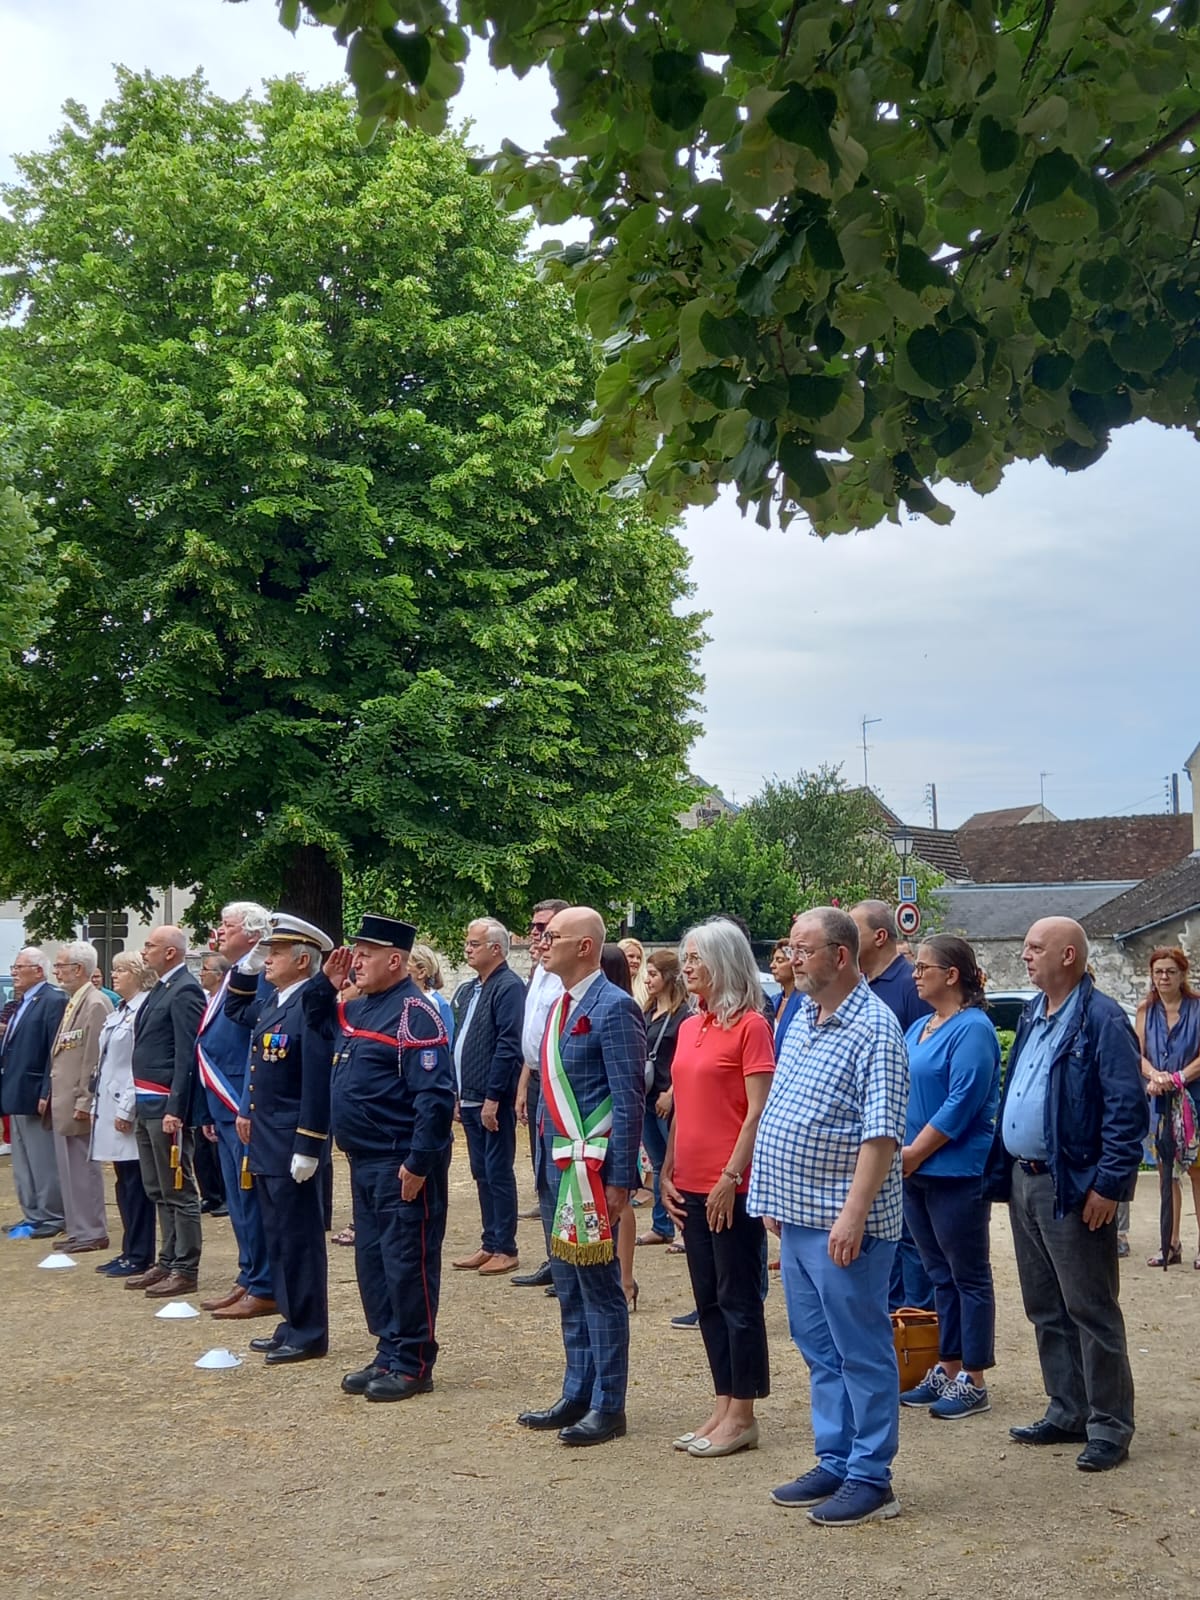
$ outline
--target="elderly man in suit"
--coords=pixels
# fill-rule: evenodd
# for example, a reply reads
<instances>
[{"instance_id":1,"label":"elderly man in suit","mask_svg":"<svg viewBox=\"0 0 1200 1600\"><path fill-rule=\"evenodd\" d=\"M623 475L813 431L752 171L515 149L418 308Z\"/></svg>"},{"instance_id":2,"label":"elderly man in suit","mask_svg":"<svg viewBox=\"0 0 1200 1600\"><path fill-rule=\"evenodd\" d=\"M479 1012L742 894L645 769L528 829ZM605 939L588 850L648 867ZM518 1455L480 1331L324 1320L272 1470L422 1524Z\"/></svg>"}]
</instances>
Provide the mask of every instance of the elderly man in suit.
<instances>
[{"instance_id":1,"label":"elderly man in suit","mask_svg":"<svg viewBox=\"0 0 1200 1600\"><path fill-rule=\"evenodd\" d=\"M90 1155L91 1118L102 1028L113 1007L102 990L93 986L90 979L98 967L98 955L93 945L80 941L63 945L53 965L54 978L69 997L51 1051L49 1097L39 1103L39 1112L50 1115L67 1232L65 1248L75 1254L108 1248L108 1236L102 1168Z\"/></svg>"},{"instance_id":2,"label":"elderly man in suit","mask_svg":"<svg viewBox=\"0 0 1200 1600\"><path fill-rule=\"evenodd\" d=\"M330 1090L330 1052L324 1039L304 1026L303 993L333 941L315 925L286 913L275 913L261 947L265 948L265 976L274 994L265 1005L259 997L255 974L237 968L231 975L224 1008L233 1021L249 1017L252 1029L250 1061L236 1125L258 1198L281 1321L272 1336L250 1341L251 1348L264 1353L267 1366L322 1358L328 1351L327 1260L320 1187L310 1181L329 1156Z\"/></svg>"},{"instance_id":3,"label":"elderly man in suit","mask_svg":"<svg viewBox=\"0 0 1200 1600\"><path fill-rule=\"evenodd\" d=\"M50 1053L67 1001L65 993L48 985L46 959L38 948L21 949L11 969L17 1006L0 1043L0 1109L10 1118L14 1183L23 1217L7 1229L9 1240L54 1238L61 1231L65 1220L52 1132L39 1111L39 1102L48 1094Z\"/></svg>"},{"instance_id":4,"label":"elderly man in suit","mask_svg":"<svg viewBox=\"0 0 1200 1600\"><path fill-rule=\"evenodd\" d=\"M521 1413L519 1424L537 1430L555 1430L564 1445L587 1446L624 1436L629 1334L628 1311L614 1249L613 1226L638 1178L638 1155L645 1100L646 1041L643 1015L631 997L604 977L599 964L605 933L603 918L590 907L571 907L555 915L543 939L543 967L560 978L564 991L550 1010L541 1051L542 1136L537 1153L539 1198L550 1235L551 1267L560 1309L566 1364L562 1395L549 1408Z\"/></svg>"},{"instance_id":5,"label":"elderly man in suit","mask_svg":"<svg viewBox=\"0 0 1200 1600\"><path fill-rule=\"evenodd\" d=\"M165 926L153 930L146 941L142 956L159 977L135 1019L133 1070L137 1107L137 1142L144 1186L157 1211L160 1245L159 1259L148 1272L127 1278L124 1286L155 1298L169 1298L196 1290L202 1241L200 1203L193 1172L194 1131L186 1125L192 1102L196 1035L204 1010L204 991L186 966L187 937L179 927Z\"/></svg>"},{"instance_id":6,"label":"elderly man in suit","mask_svg":"<svg viewBox=\"0 0 1200 1600\"><path fill-rule=\"evenodd\" d=\"M229 1215L238 1246L238 1274L231 1289L199 1303L219 1320L240 1320L272 1315L277 1310L267 1243L260 1212L258 1187L242 1185L244 1147L237 1134L236 1121L247 1076L252 1030L259 1010L275 997L273 989L262 973L264 954L260 942L271 930L271 913L258 903L237 901L224 906L216 933L219 955L227 965L211 991L200 1024L196 1044L197 1067L206 1102L204 1130L215 1135ZM235 977L240 991L246 991L252 998L232 1011L225 1003ZM228 969L237 963L237 974Z\"/></svg>"}]
</instances>

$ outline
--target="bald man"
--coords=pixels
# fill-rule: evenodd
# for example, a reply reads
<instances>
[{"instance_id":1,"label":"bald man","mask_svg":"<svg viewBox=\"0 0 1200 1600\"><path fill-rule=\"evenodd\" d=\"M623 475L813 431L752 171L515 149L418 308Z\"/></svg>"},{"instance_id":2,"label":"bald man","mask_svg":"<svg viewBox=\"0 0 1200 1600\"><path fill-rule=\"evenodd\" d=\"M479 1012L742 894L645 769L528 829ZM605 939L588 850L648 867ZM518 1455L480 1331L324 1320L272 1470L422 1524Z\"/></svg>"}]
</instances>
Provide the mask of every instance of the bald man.
<instances>
[{"instance_id":1,"label":"bald man","mask_svg":"<svg viewBox=\"0 0 1200 1600\"><path fill-rule=\"evenodd\" d=\"M552 1275L560 1310L566 1365L561 1396L549 1408L521 1413L519 1424L538 1431L554 1430L564 1445L589 1446L624 1436L630 1323L611 1231L638 1179L638 1156L645 1103L646 1026L634 999L606 978L599 968L606 927L600 914L588 907L570 907L555 914L542 939L542 966L560 979L564 991L551 1006L541 1045L541 1137L535 1155L539 1201L550 1241Z\"/></svg>"},{"instance_id":2,"label":"bald man","mask_svg":"<svg viewBox=\"0 0 1200 1600\"><path fill-rule=\"evenodd\" d=\"M147 965L158 975L158 982L148 994L135 1020L132 1064L136 1099L136 1136L143 1187L157 1209L160 1249L158 1260L147 1272L125 1279L125 1287L153 1298L170 1298L196 1290L201 1248L201 1211L193 1170L194 1128L189 1126L195 1067L195 1043L205 1001L204 990L186 966L188 936L177 926L162 926L151 931L142 953ZM182 1185L176 1188L176 1172L182 1173Z\"/></svg>"},{"instance_id":3,"label":"bald man","mask_svg":"<svg viewBox=\"0 0 1200 1600\"><path fill-rule=\"evenodd\" d=\"M1084 1442L1076 1466L1087 1472L1107 1471L1125 1461L1133 1431L1133 1388L1119 1297L1116 1212L1119 1203L1132 1197L1149 1121L1136 1036L1118 1003L1098 991L1087 973L1088 944L1081 925L1064 917L1036 921L1025 938L1023 957L1031 984L1042 993L1023 1012L1010 1055L987 1178L988 1197L1009 1202L1015 1254L1026 1314L1034 1325L1048 1406L1042 1420L1009 1430L1014 1440L1031 1446Z\"/></svg>"}]
</instances>

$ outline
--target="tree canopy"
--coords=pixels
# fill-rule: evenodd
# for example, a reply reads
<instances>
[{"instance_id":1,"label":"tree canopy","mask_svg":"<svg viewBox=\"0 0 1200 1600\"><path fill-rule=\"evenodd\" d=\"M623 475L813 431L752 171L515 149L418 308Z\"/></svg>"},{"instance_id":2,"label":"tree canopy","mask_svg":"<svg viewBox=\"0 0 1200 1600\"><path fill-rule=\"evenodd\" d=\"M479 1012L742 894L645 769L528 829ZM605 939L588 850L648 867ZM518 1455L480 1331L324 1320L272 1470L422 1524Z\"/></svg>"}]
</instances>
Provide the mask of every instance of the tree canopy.
<instances>
[{"instance_id":1,"label":"tree canopy","mask_svg":"<svg viewBox=\"0 0 1200 1600\"><path fill-rule=\"evenodd\" d=\"M581 320L607 344L591 419L568 436L564 456L581 484L643 491L657 513L711 500L726 482L763 523L805 513L819 533L841 532L912 512L950 520L932 486L947 480L988 493L1014 460L1040 458L1073 472L1099 459L1114 429L1142 418L1195 431L1200 411L1200 158L1190 136L1200 123L1200 0L664 0L622 0L621 5L530 0L277 0L282 21L293 30L304 17L336 28L359 99L364 137L388 117L439 127L460 84L470 33L486 39L491 62L520 76L544 64L555 89L558 133L537 153L506 143L489 164L498 194L550 227L583 218L589 238L546 250L545 272L571 288Z\"/></svg>"},{"instance_id":2,"label":"tree canopy","mask_svg":"<svg viewBox=\"0 0 1200 1600\"><path fill-rule=\"evenodd\" d=\"M222 101L202 84L120 72L117 97L93 120L76 104L49 151L21 158L0 229L0 394L20 394L3 436L11 483L34 522L53 523L57 594L45 630L0 685L0 724L17 742L0 760L0 892L23 897L31 926L52 933L93 908L144 904L156 884L200 884L199 918L233 893L279 900L340 932L340 873L382 871L413 914L441 924L473 908L515 918L535 895L570 891L601 902L649 892L682 804L699 638L678 541L634 507L607 511L569 478L549 479L544 465L558 431L580 419L598 360L559 288L540 282L523 256L525 226L502 216L459 141L399 129L362 148L346 95L275 82L260 100Z\"/></svg>"},{"instance_id":3,"label":"tree canopy","mask_svg":"<svg viewBox=\"0 0 1200 1600\"><path fill-rule=\"evenodd\" d=\"M634 931L643 939L677 940L689 926L725 911L743 916L756 940L780 937L788 931L798 903L795 878L786 866L782 845L759 840L744 816L719 818L711 824L688 831L679 843L673 886L638 908Z\"/></svg>"}]
</instances>

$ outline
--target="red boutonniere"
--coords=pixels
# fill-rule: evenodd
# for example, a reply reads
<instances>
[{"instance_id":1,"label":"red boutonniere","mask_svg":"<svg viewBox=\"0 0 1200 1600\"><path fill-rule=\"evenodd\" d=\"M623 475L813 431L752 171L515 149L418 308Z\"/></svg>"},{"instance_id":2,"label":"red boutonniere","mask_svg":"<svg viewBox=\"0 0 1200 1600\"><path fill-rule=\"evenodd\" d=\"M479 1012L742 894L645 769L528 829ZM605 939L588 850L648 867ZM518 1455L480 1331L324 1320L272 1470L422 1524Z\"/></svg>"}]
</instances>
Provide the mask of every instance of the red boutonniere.
<instances>
[{"instance_id":1,"label":"red boutonniere","mask_svg":"<svg viewBox=\"0 0 1200 1600\"><path fill-rule=\"evenodd\" d=\"M574 1025L571 1030L571 1036L583 1036L589 1034L591 1030L589 1016L583 1015L576 1020Z\"/></svg>"}]
</instances>

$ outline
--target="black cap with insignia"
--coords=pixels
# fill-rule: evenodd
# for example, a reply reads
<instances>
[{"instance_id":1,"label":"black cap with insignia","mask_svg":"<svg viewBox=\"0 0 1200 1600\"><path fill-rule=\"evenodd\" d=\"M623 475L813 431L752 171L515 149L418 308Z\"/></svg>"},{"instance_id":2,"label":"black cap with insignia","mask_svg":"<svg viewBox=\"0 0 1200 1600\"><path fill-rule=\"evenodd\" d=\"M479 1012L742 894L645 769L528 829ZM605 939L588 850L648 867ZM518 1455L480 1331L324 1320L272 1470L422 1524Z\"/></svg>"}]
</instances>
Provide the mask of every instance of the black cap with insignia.
<instances>
[{"instance_id":1,"label":"black cap with insignia","mask_svg":"<svg viewBox=\"0 0 1200 1600\"><path fill-rule=\"evenodd\" d=\"M375 914L364 913L361 918L359 930L349 939L351 944L362 943L411 951L417 936L417 929L412 925L398 919Z\"/></svg>"}]
</instances>

